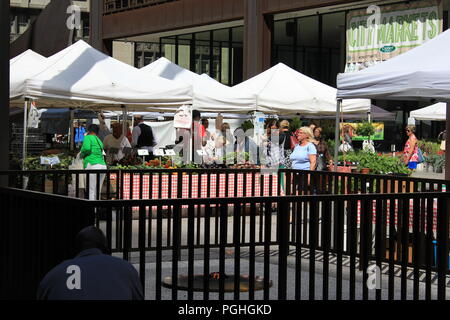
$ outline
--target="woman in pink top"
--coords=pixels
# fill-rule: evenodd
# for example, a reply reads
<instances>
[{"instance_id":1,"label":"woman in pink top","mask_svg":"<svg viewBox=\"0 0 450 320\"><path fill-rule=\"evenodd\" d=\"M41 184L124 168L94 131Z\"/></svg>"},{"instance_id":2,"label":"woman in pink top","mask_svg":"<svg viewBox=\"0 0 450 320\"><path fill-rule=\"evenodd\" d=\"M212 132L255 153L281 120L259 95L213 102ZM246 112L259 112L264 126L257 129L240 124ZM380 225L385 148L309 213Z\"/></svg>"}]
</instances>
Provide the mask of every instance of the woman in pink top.
<instances>
[{"instance_id":1,"label":"woman in pink top","mask_svg":"<svg viewBox=\"0 0 450 320\"><path fill-rule=\"evenodd\" d=\"M417 168L418 158L418 141L414 133L415 133L415 126L409 125L406 128L406 133L408 137L403 153L403 160L405 164L406 165L407 165L409 169L415 169Z\"/></svg>"}]
</instances>

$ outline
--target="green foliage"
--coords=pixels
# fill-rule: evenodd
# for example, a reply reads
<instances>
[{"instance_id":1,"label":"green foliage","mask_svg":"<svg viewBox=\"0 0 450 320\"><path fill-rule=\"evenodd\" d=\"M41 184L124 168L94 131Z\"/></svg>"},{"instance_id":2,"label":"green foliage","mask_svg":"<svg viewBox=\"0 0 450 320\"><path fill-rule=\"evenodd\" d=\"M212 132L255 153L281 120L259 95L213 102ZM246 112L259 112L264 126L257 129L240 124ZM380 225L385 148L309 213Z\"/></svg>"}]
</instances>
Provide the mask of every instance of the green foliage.
<instances>
[{"instance_id":1,"label":"green foliage","mask_svg":"<svg viewBox=\"0 0 450 320\"><path fill-rule=\"evenodd\" d=\"M383 155L379 155L375 153L367 152L359 151L361 152L352 152L345 155L345 161L348 162L357 163L357 168L359 171L363 168L369 168L371 174L410 174L411 172L403 163L400 158ZM344 158L341 154L338 159L339 161L343 161Z\"/></svg>"},{"instance_id":2,"label":"green foliage","mask_svg":"<svg viewBox=\"0 0 450 320\"><path fill-rule=\"evenodd\" d=\"M356 133L361 136L366 136L370 138L371 136L375 134L375 128L372 124L372 123L368 121L363 121L365 122L360 123L357 128Z\"/></svg>"},{"instance_id":3,"label":"green foliage","mask_svg":"<svg viewBox=\"0 0 450 320\"><path fill-rule=\"evenodd\" d=\"M418 143L418 146L426 156L435 155L437 155L440 150L440 143L424 140L420 140Z\"/></svg>"},{"instance_id":4,"label":"green foliage","mask_svg":"<svg viewBox=\"0 0 450 320\"><path fill-rule=\"evenodd\" d=\"M399 158L395 157L379 155L375 153L365 152L360 152L358 156L359 156L358 167L359 170L363 168L369 168L371 174L410 174L410 171Z\"/></svg>"},{"instance_id":5,"label":"green foliage","mask_svg":"<svg viewBox=\"0 0 450 320\"><path fill-rule=\"evenodd\" d=\"M290 128L291 132L294 132L301 127L302 127L302 123L300 119L301 118L293 118L290 124Z\"/></svg>"},{"instance_id":6,"label":"green foliage","mask_svg":"<svg viewBox=\"0 0 450 320\"><path fill-rule=\"evenodd\" d=\"M327 140L326 139L327 146L328 144L328 149L331 155L334 157L335 143L335 141L331 139Z\"/></svg>"},{"instance_id":7,"label":"green foliage","mask_svg":"<svg viewBox=\"0 0 450 320\"><path fill-rule=\"evenodd\" d=\"M73 159L74 158L70 155L65 153L63 153L59 154L49 155L49 157L55 156L59 156L58 157L60 161L60 164L51 166L49 165L43 165L39 162L41 162L40 157L42 156L28 156L25 162L24 166L24 170L67 170L72 163Z\"/></svg>"},{"instance_id":8,"label":"green foliage","mask_svg":"<svg viewBox=\"0 0 450 320\"><path fill-rule=\"evenodd\" d=\"M436 154L430 154L432 155L424 156L426 162L434 167L434 169L439 171L444 167L445 163L445 154L440 155Z\"/></svg>"},{"instance_id":9,"label":"green foliage","mask_svg":"<svg viewBox=\"0 0 450 320\"><path fill-rule=\"evenodd\" d=\"M358 153L354 152L350 152L345 155L345 161L348 162L357 162L359 161L359 157ZM342 154L338 156L338 161L344 161L344 154L343 156Z\"/></svg>"},{"instance_id":10,"label":"green foliage","mask_svg":"<svg viewBox=\"0 0 450 320\"><path fill-rule=\"evenodd\" d=\"M244 132L245 132L250 129L253 129L254 127L253 122L251 120L247 120L243 122L241 126L243 128Z\"/></svg>"}]
</instances>

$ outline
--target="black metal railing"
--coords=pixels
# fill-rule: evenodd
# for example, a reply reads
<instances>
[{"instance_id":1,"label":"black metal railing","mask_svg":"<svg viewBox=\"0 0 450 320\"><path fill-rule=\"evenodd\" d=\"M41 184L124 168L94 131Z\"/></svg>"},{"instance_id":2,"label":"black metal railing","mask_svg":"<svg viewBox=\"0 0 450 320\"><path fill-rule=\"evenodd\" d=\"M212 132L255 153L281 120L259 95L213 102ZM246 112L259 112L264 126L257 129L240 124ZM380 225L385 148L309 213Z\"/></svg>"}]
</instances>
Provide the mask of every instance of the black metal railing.
<instances>
[{"instance_id":1,"label":"black metal railing","mask_svg":"<svg viewBox=\"0 0 450 320\"><path fill-rule=\"evenodd\" d=\"M141 281L155 290L147 293L147 299L180 299L179 276L184 274L188 281L186 288L189 299L351 299L445 299L447 286L449 242L448 204L449 196L448 192L417 192L398 194L302 195L267 197L235 197L89 201L82 199L68 199L94 216L93 208L97 208L95 224L104 230L113 253L139 265ZM25 191L1 189L1 201L8 201L10 209L6 212L12 217L16 202L24 202L21 206L34 213L34 205L26 203L21 199L35 198L51 207L56 200L63 201L68 198ZM248 274L247 293L240 292L243 278L235 277L231 293L226 290L224 277L219 278L219 292L210 289L208 276L212 271L221 274ZM367 279L372 276L368 268L375 265L381 272L381 290L370 290L366 284ZM198 293L193 280L195 275L204 273L203 293ZM46 235L31 233L26 241L35 241ZM58 227L58 216L46 221L42 222ZM8 226L13 230L26 221L16 221ZM171 289L162 286L171 276ZM55 244L47 241L47 248L54 248ZM258 285L262 290L255 290Z\"/></svg>"},{"instance_id":2,"label":"black metal railing","mask_svg":"<svg viewBox=\"0 0 450 320\"><path fill-rule=\"evenodd\" d=\"M146 169L144 170L60 170L0 171L0 176L9 176L9 186L12 187L89 199L89 190L91 186L95 186L95 199L119 199L194 198L253 196L266 195L264 196L325 194L405 193L426 192L439 192L446 191L446 187L450 182L444 180L415 178L400 176L359 174L351 173L281 169L274 171L263 171L259 169Z\"/></svg>"},{"instance_id":3,"label":"black metal railing","mask_svg":"<svg viewBox=\"0 0 450 320\"><path fill-rule=\"evenodd\" d=\"M76 253L75 244L75 236L82 228L94 224L95 220L92 206L89 202L76 199L30 191L26 191L15 189L0 188L0 233L2 237L0 244L1 261L0 266L0 299L35 299L37 286L42 279L49 270L64 260L74 257Z\"/></svg>"},{"instance_id":4,"label":"black metal railing","mask_svg":"<svg viewBox=\"0 0 450 320\"><path fill-rule=\"evenodd\" d=\"M108 14L115 13L128 10L136 9L149 6L157 5L178 0L104 0L104 14Z\"/></svg>"}]
</instances>

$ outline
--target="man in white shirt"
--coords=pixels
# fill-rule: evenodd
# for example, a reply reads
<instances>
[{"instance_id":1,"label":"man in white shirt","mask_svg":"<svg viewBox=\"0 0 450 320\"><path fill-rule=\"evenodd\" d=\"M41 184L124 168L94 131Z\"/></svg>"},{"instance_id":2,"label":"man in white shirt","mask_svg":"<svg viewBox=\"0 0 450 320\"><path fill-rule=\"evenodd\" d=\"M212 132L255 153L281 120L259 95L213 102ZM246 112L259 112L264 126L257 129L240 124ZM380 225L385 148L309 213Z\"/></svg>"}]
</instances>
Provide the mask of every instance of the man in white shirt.
<instances>
[{"instance_id":1,"label":"man in white shirt","mask_svg":"<svg viewBox=\"0 0 450 320\"><path fill-rule=\"evenodd\" d=\"M107 158L109 161L120 160L124 157L123 149L126 147L131 149L131 146L128 140L122 133L122 125L119 123L114 123L111 125L113 133L106 136L103 142L107 155Z\"/></svg>"}]
</instances>

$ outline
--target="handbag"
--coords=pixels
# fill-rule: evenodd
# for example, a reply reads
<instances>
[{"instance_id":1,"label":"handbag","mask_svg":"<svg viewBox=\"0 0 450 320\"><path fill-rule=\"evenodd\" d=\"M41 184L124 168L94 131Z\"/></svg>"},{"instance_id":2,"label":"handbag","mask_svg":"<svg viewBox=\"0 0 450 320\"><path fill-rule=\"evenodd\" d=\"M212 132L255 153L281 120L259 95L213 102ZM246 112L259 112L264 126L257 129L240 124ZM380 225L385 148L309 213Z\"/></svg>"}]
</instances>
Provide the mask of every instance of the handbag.
<instances>
[{"instance_id":1,"label":"handbag","mask_svg":"<svg viewBox=\"0 0 450 320\"><path fill-rule=\"evenodd\" d=\"M298 140L297 139L294 134L291 134L290 137L290 142L291 150L293 150L297 144L299 144Z\"/></svg>"},{"instance_id":2,"label":"handbag","mask_svg":"<svg viewBox=\"0 0 450 320\"><path fill-rule=\"evenodd\" d=\"M418 153L417 151L418 155L418 163L423 163L425 159L424 158L422 150L419 148L418 149Z\"/></svg>"}]
</instances>

